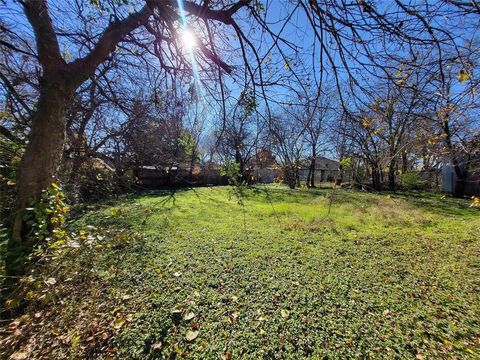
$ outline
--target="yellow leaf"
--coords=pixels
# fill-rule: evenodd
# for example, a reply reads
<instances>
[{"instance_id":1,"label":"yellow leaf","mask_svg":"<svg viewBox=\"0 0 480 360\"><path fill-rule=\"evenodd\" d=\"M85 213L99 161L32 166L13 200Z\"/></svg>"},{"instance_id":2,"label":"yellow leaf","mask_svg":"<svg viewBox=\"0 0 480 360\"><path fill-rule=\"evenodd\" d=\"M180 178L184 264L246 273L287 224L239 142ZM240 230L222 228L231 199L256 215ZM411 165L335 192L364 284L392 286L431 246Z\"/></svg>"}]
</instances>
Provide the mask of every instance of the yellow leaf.
<instances>
[{"instance_id":1,"label":"yellow leaf","mask_svg":"<svg viewBox=\"0 0 480 360\"><path fill-rule=\"evenodd\" d=\"M81 336L80 335L72 337L70 343L71 341L71 346L72 348L76 348L79 344L81 339Z\"/></svg>"},{"instance_id":2,"label":"yellow leaf","mask_svg":"<svg viewBox=\"0 0 480 360\"><path fill-rule=\"evenodd\" d=\"M373 123L373 119L369 119L368 117L364 117L362 120L362 125L365 129L366 128L370 127Z\"/></svg>"},{"instance_id":3,"label":"yellow leaf","mask_svg":"<svg viewBox=\"0 0 480 360\"><path fill-rule=\"evenodd\" d=\"M8 186L12 186L16 184L15 183L13 180L8 180L7 183Z\"/></svg>"},{"instance_id":4,"label":"yellow leaf","mask_svg":"<svg viewBox=\"0 0 480 360\"><path fill-rule=\"evenodd\" d=\"M472 198L472 202L470 206L470 207L479 208L480 208L480 197L473 196Z\"/></svg>"},{"instance_id":5,"label":"yellow leaf","mask_svg":"<svg viewBox=\"0 0 480 360\"><path fill-rule=\"evenodd\" d=\"M282 309L281 311L281 315L284 319L285 318L289 317L290 313L290 311L285 309Z\"/></svg>"},{"instance_id":6,"label":"yellow leaf","mask_svg":"<svg viewBox=\"0 0 480 360\"><path fill-rule=\"evenodd\" d=\"M404 67L402 66L400 66L396 74L394 75L397 77L401 77L403 73L404 69Z\"/></svg>"},{"instance_id":7,"label":"yellow leaf","mask_svg":"<svg viewBox=\"0 0 480 360\"><path fill-rule=\"evenodd\" d=\"M116 329L120 329L123 325L125 323L125 319L122 317L117 318L114 322L113 325L113 327Z\"/></svg>"},{"instance_id":8,"label":"yellow leaf","mask_svg":"<svg viewBox=\"0 0 480 360\"><path fill-rule=\"evenodd\" d=\"M471 75L464 70L460 70L458 77L459 82L463 83L471 77Z\"/></svg>"}]
</instances>

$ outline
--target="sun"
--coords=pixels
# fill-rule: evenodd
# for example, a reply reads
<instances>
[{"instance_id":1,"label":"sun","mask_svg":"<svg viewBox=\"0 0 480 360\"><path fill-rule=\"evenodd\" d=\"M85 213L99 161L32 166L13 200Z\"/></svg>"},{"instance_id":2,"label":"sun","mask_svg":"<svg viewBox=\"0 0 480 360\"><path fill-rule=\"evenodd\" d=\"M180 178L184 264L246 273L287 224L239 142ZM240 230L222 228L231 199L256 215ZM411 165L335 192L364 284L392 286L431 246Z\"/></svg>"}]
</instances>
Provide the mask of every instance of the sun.
<instances>
[{"instance_id":1,"label":"sun","mask_svg":"<svg viewBox=\"0 0 480 360\"><path fill-rule=\"evenodd\" d=\"M181 41L184 47L189 48L187 49L192 49L196 46L197 42L196 38L192 31L188 29L187 30L183 30L181 34Z\"/></svg>"}]
</instances>

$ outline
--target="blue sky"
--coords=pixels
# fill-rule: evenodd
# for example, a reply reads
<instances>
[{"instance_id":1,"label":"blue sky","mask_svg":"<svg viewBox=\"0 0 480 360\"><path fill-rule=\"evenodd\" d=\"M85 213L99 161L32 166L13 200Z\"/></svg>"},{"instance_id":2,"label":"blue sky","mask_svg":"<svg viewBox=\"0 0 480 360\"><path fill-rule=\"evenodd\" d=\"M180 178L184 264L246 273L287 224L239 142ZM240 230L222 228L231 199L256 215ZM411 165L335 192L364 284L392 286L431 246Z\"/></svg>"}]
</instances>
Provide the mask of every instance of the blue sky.
<instances>
[{"instance_id":1,"label":"blue sky","mask_svg":"<svg viewBox=\"0 0 480 360\"><path fill-rule=\"evenodd\" d=\"M321 74L319 66L320 62L319 42L314 40L314 33L303 10L295 2L279 0L264 0L263 4L266 21L273 33L279 34L282 28L281 36L294 45L298 51L294 51L287 45L281 44L267 55L267 50L271 47L272 41L271 37L260 29L247 11L240 11L235 18L264 61L262 65L264 78L268 81L272 79L279 79L280 84L266 87L267 95L271 100L270 105L274 108L275 102L294 103L296 99L291 90L298 90L308 83L318 83ZM236 38L231 28L222 27L223 35L216 46L229 48L221 52L223 59L228 63L237 67L232 75L222 75L227 91L231 97L229 103L233 104L245 86L243 75L243 62ZM427 0L429 7L439 7L443 15L429 19L430 25L446 30L454 37L471 37L464 32L465 27L472 25L479 18L471 17L460 17L450 11L443 2ZM63 30L74 30L79 27L80 21L72 13L68 3L62 0L49 0L56 28ZM19 4L11 0L7 0L6 5L1 5L1 20L12 25L17 32L31 35L31 31ZM361 83L375 81L358 63L363 61L369 69L373 62L354 49L354 44L347 44L353 53L353 57L346 56L345 60L348 67L352 69L352 73ZM216 124L222 111L205 89L199 89L200 98L207 124ZM333 61L337 67L339 81L345 90L350 79L340 59L337 46L327 32L324 44L330 49ZM86 0L82 15L91 19L91 28L103 29L110 19L109 13L101 12L96 8L89 6ZM399 22L405 19L394 14L393 0L372 1L378 12L387 14L394 21ZM407 56L407 49L393 41L380 45L372 45L372 50L379 51L379 56L387 49L400 57ZM61 46L67 61L85 52L64 38L60 38ZM323 83L333 83L331 64L324 58ZM122 7L120 13L124 15L142 6L144 1L130 1L128 5ZM141 81L145 75L140 70L137 75L140 86L127 81L125 85L135 91L141 90ZM372 40L375 35L360 29L359 34L363 39ZM259 111L266 112L265 103L261 100L262 93L258 92L260 99ZM247 55L250 65L255 66L253 54L250 50ZM286 25L283 21L295 7L295 12ZM461 91L464 85L456 83L453 91ZM187 25L195 28L198 24L190 24L191 17L187 17ZM355 0L344 2L350 6L355 6ZM418 33L419 37L427 37L428 33ZM363 16L362 12L357 11L355 17ZM294 77L290 69L297 73L298 77ZM339 25L340 32L346 30ZM461 39L458 44L465 45ZM473 67L472 72L478 71ZM329 8L333 13L335 9ZM199 34L205 29L200 29Z\"/></svg>"}]
</instances>

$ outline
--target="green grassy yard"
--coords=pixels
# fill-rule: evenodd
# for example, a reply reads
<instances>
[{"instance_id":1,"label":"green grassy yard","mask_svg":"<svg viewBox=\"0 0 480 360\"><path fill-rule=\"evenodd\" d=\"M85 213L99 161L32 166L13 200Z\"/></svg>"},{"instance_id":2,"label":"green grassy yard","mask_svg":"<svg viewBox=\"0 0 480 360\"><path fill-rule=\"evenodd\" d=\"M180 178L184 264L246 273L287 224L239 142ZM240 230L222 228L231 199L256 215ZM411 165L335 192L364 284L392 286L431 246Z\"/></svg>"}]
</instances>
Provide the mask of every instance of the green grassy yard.
<instances>
[{"instance_id":1,"label":"green grassy yard","mask_svg":"<svg viewBox=\"0 0 480 360\"><path fill-rule=\"evenodd\" d=\"M47 304L30 310L31 317L18 321L25 337L16 343L17 351L44 358L117 358L121 359L172 358L204 359L403 358L407 359L480 358L480 211L468 207L469 202L423 193L383 195L342 190L290 190L278 185L247 190L243 207L228 187L208 188L151 194L97 206L86 213L70 226L82 240L68 252L44 267L44 277L56 279L38 289L48 295Z\"/></svg>"}]
</instances>

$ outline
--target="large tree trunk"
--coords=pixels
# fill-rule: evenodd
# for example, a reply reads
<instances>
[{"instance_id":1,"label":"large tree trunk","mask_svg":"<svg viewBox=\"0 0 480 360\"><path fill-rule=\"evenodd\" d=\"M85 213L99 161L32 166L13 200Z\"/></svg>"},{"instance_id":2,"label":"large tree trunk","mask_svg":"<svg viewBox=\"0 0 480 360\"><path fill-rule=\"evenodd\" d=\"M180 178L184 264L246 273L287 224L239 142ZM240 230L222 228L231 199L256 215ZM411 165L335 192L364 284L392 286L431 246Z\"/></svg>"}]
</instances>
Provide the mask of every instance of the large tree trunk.
<instances>
[{"instance_id":1,"label":"large tree trunk","mask_svg":"<svg viewBox=\"0 0 480 360\"><path fill-rule=\"evenodd\" d=\"M339 175L338 179L341 185L342 181L343 183L344 176L344 172L345 172L343 164L342 166L343 156L340 156L339 161Z\"/></svg>"},{"instance_id":2,"label":"large tree trunk","mask_svg":"<svg viewBox=\"0 0 480 360\"><path fill-rule=\"evenodd\" d=\"M451 131L450 130L449 117L447 116L444 120L442 125L445 134L445 138L446 144L451 156L451 159L457 179L453 193L453 196L459 198L463 198L465 194L468 171L469 159L464 163L465 168L463 169L461 168L460 159L458 155L457 156L457 151L452 141Z\"/></svg>"},{"instance_id":3,"label":"large tree trunk","mask_svg":"<svg viewBox=\"0 0 480 360\"><path fill-rule=\"evenodd\" d=\"M312 151L312 155L310 164L309 171L307 179L307 186L313 188L315 187L315 181L316 153L314 149Z\"/></svg>"},{"instance_id":4,"label":"large tree trunk","mask_svg":"<svg viewBox=\"0 0 480 360\"><path fill-rule=\"evenodd\" d=\"M388 180L388 186L390 191L395 191L395 178L396 162L394 158L393 157L390 161L389 167Z\"/></svg>"},{"instance_id":5,"label":"large tree trunk","mask_svg":"<svg viewBox=\"0 0 480 360\"><path fill-rule=\"evenodd\" d=\"M309 165L309 168L306 179L306 186L309 187L310 187L310 183L312 174L311 169L311 165Z\"/></svg>"},{"instance_id":6,"label":"large tree trunk","mask_svg":"<svg viewBox=\"0 0 480 360\"><path fill-rule=\"evenodd\" d=\"M288 164L284 166L284 179L289 188L294 189L297 185L297 172L296 172L293 164Z\"/></svg>"},{"instance_id":7,"label":"large tree trunk","mask_svg":"<svg viewBox=\"0 0 480 360\"><path fill-rule=\"evenodd\" d=\"M408 159L407 155L408 155L406 150L403 150L402 153L402 174L405 174L408 170Z\"/></svg>"},{"instance_id":8,"label":"large tree trunk","mask_svg":"<svg viewBox=\"0 0 480 360\"><path fill-rule=\"evenodd\" d=\"M196 151L197 150L192 150L192 152L190 158L190 166L189 175L191 180L193 177L193 171L195 166L195 162L197 158Z\"/></svg>"},{"instance_id":9,"label":"large tree trunk","mask_svg":"<svg viewBox=\"0 0 480 360\"><path fill-rule=\"evenodd\" d=\"M20 276L24 274L26 266L25 260L33 248L32 240L27 236L29 231L24 220L26 208L31 202L39 199L43 190L49 187L53 181L60 163L64 145L66 128L65 109L75 89L95 72L97 68L111 53L122 39L132 31L147 22L153 11L150 6L154 2L149 2L140 10L121 20L111 22L106 28L91 51L84 57L67 64L62 57L54 28L46 0L27 0L22 2L26 15L35 35L38 61L42 67L43 77L40 82L40 96L36 109L32 117L32 124L28 144L17 174L17 198L16 213L12 223L12 233L9 239L6 260L6 287L7 291L15 286Z\"/></svg>"},{"instance_id":10,"label":"large tree trunk","mask_svg":"<svg viewBox=\"0 0 480 360\"><path fill-rule=\"evenodd\" d=\"M372 187L376 190L381 190L381 172L379 167L375 164L373 165L372 166Z\"/></svg>"},{"instance_id":11,"label":"large tree trunk","mask_svg":"<svg viewBox=\"0 0 480 360\"><path fill-rule=\"evenodd\" d=\"M455 158L454 165L454 169L456 176L456 181L453 196L457 198L463 198L465 194L468 175L468 170L464 169L461 168L457 160Z\"/></svg>"},{"instance_id":12,"label":"large tree trunk","mask_svg":"<svg viewBox=\"0 0 480 360\"><path fill-rule=\"evenodd\" d=\"M66 184L65 189L69 196L72 201L76 202L81 200L81 187L78 181L80 174L81 176L82 165L87 161L87 155L82 155L80 151L74 150L71 162L71 166L69 176Z\"/></svg>"},{"instance_id":13,"label":"large tree trunk","mask_svg":"<svg viewBox=\"0 0 480 360\"><path fill-rule=\"evenodd\" d=\"M27 207L40 198L42 191L48 188L55 181L55 176L61 161L65 139L65 108L72 93L63 81L42 79L42 92L41 92L36 111L32 117L32 126L27 147L19 168L17 179L17 212L13 221L12 232L8 245L8 251L6 259L6 271L8 276L18 276L23 274L25 258L31 252L33 245L27 236L29 229L23 218Z\"/></svg>"},{"instance_id":14,"label":"large tree trunk","mask_svg":"<svg viewBox=\"0 0 480 360\"><path fill-rule=\"evenodd\" d=\"M80 129L76 135L72 142L72 148L71 157L65 154L65 158L63 162L63 168L70 170L69 171L69 175L66 181L65 188L69 195L72 200L77 201L80 199L80 187L78 183L79 176L81 175L81 171L82 165L86 162L87 158L87 147L85 141L83 140L84 130ZM72 158L69 165L69 161L68 157ZM68 169L68 165L71 167ZM66 126L68 129L68 124Z\"/></svg>"}]
</instances>

